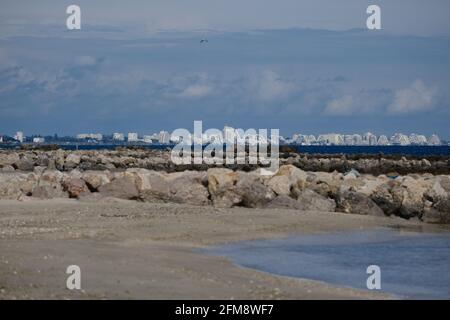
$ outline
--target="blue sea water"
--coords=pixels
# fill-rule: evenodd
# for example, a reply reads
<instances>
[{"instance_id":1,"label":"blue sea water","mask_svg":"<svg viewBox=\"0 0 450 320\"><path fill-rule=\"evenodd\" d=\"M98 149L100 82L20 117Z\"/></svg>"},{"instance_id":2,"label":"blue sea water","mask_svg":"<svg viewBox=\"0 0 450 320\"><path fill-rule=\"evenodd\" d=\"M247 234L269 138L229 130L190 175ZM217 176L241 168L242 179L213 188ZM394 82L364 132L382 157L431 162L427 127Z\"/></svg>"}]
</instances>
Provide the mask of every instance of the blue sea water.
<instances>
[{"instance_id":1,"label":"blue sea water","mask_svg":"<svg viewBox=\"0 0 450 320\"><path fill-rule=\"evenodd\" d=\"M440 146L311 146L289 145L294 148L299 152L310 154L381 154L391 155L395 154L404 155L413 155L420 156L433 155L450 156L450 146L446 145ZM60 148L67 150L100 150L104 149L108 150L112 150L118 147L125 147L128 145L108 144L61 144ZM139 147L150 149L162 149L171 148L175 145L157 144L148 145L142 144ZM2 145L0 148L8 149L17 148L17 145Z\"/></svg>"},{"instance_id":2,"label":"blue sea water","mask_svg":"<svg viewBox=\"0 0 450 320\"><path fill-rule=\"evenodd\" d=\"M366 273L368 265L378 265L381 270L381 292L393 294L401 298L414 299L450 299L450 233L436 234L424 234L398 231L387 229L372 231L348 232L329 234L291 237L283 239L248 241L206 249L207 254L222 256L226 256L238 265L274 274L322 281L336 285L367 290L366 280L370 275Z\"/></svg>"}]
</instances>

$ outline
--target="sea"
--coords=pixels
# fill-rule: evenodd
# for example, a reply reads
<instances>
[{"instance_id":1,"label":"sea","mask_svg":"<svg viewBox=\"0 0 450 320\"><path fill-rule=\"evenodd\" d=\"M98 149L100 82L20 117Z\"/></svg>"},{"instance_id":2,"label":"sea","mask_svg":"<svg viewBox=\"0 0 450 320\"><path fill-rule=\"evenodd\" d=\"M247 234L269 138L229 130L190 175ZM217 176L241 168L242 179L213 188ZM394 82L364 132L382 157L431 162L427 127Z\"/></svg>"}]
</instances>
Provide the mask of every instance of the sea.
<instances>
[{"instance_id":1,"label":"sea","mask_svg":"<svg viewBox=\"0 0 450 320\"><path fill-rule=\"evenodd\" d=\"M438 146L315 146L287 145L301 153L312 154L375 154L398 155L427 156L450 156L450 146L446 145ZM130 145L106 144L60 144L59 147L64 150L113 150L119 147L130 147ZM174 145L164 144L144 144L140 145L132 145L141 148L159 150L169 149L174 147ZM18 145L0 145L0 149L12 149L21 148Z\"/></svg>"},{"instance_id":2,"label":"sea","mask_svg":"<svg viewBox=\"0 0 450 320\"><path fill-rule=\"evenodd\" d=\"M278 275L321 281L334 285L369 291L367 284L368 278L374 274L372 270L367 271L369 266L379 266L379 279L380 289L373 290L393 295L394 297L408 299L450 299L450 233L433 234L398 230L394 229L379 229L368 231L361 231L290 237L281 239L268 240L246 241L205 249L201 252L211 255L228 257L231 261L240 266Z\"/></svg>"}]
</instances>

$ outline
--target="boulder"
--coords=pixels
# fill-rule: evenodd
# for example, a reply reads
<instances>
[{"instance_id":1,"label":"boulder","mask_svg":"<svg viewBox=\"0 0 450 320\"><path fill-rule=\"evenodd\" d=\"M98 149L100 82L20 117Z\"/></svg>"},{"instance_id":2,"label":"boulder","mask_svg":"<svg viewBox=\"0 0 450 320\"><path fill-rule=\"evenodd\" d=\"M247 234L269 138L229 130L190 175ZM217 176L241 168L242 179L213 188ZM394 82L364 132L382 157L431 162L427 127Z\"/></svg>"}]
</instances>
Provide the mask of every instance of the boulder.
<instances>
[{"instance_id":1,"label":"boulder","mask_svg":"<svg viewBox=\"0 0 450 320\"><path fill-rule=\"evenodd\" d=\"M254 173L240 173L238 180L234 188L234 193L240 197L241 199L240 205L251 208L257 208L264 207L271 201L275 198L275 194L272 189L263 183L263 181L259 175Z\"/></svg>"},{"instance_id":2,"label":"boulder","mask_svg":"<svg viewBox=\"0 0 450 320\"><path fill-rule=\"evenodd\" d=\"M115 179L108 183L103 185L98 188L98 192L103 196L107 197L111 197L130 200L134 200L139 198L139 192L137 188L134 180L128 177L119 178Z\"/></svg>"},{"instance_id":3,"label":"boulder","mask_svg":"<svg viewBox=\"0 0 450 320\"><path fill-rule=\"evenodd\" d=\"M231 207L238 204L242 201L242 196L234 192L235 190L235 186L238 181L239 173L233 171L229 169L221 168L212 168L207 171L208 188L211 198L213 205L219 207Z\"/></svg>"},{"instance_id":4,"label":"boulder","mask_svg":"<svg viewBox=\"0 0 450 320\"><path fill-rule=\"evenodd\" d=\"M336 211L340 212L356 214L365 215L380 216L384 216L383 210L373 201L367 196L361 193L356 192L352 191L339 192L336 198L336 205L337 203Z\"/></svg>"},{"instance_id":5,"label":"boulder","mask_svg":"<svg viewBox=\"0 0 450 320\"><path fill-rule=\"evenodd\" d=\"M4 165L2 169L1 167L1 172L14 172L15 170L15 168L13 166L9 165L5 165L5 167Z\"/></svg>"},{"instance_id":6,"label":"boulder","mask_svg":"<svg viewBox=\"0 0 450 320\"><path fill-rule=\"evenodd\" d=\"M27 196L31 194L32 190L36 187L37 183L37 176L32 173L23 173L14 172L10 173L0 173L0 199L4 199L17 200L23 195Z\"/></svg>"},{"instance_id":7,"label":"boulder","mask_svg":"<svg viewBox=\"0 0 450 320\"><path fill-rule=\"evenodd\" d=\"M343 178L343 174L336 172L331 173L323 172L313 172L309 173L308 180L309 183L308 188L327 198L334 198L339 191L342 184Z\"/></svg>"},{"instance_id":8,"label":"boulder","mask_svg":"<svg viewBox=\"0 0 450 320\"><path fill-rule=\"evenodd\" d=\"M86 171L82 173L81 178L82 179L84 180L88 187L91 191L97 191L99 187L108 183L111 182L111 175L109 171Z\"/></svg>"},{"instance_id":9,"label":"boulder","mask_svg":"<svg viewBox=\"0 0 450 320\"><path fill-rule=\"evenodd\" d=\"M297 200L300 205L298 208L302 210L316 211L329 212L334 212L336 208L336 204L334 200L324 197L312 190L305 189L298 195Z\"/></svg>"},{"instance_id":10,"label":"boulder","mask_svg":"<svg viewBox=\"0 0 450 320\"><path fill-rule=\"evenodd\" d=\"M14 167L15 166L17 170L22 171L33 171L34 167L34 161L31 159L27 157L24 157L14 163Z\"/></svg>"},{"instance_id":11,"label":"boulder","mask_svg":"<svg viewBox=\"0 0 450 320\"><path fill-rule=\"evenodd\" d=\"M306 185L307 178L307 174L302 170L292 165L282 165L278 170L271 178L267 180L266 184L278 195L290 195L295 189L300 190L304 189Z\"/></svg>"},{"instance_id":12,"label":"boulder","mask_svg":"<svg viewBox=\"0 0 450 320\"><path fill-rule=\"evenodd\" d=\"M85 182L85 181L80 178L75 177L71 177L69 178L64 180L64 188L68 193L70 198L79 198L83 195L90 192L88 187Z\"/></svg>"},{"instance_id":13,"label":"boulder","mask_svg":"<svg viewBox=\"0 0 450 320\"><path fill-rule=\"evenodd\" d=\"M393 215L397 215L399 210L401 206L401 200L397 197L394 198L390 191L393 187L398 186L398 183L392 180L383 184L382 184L375 188L370 197L383 211L387 216Z\"/></svg>"},{"instance_id":14,"label":"boulder","mask_svg":"<svg viewBox=\"0 0 450 320\"><path fill-rule=\"evenodd\" d=\"M285 195L279 195L281 196L277 196L266 205L266 208L275 209L296 209L301 210L302 208L302 204L298 201L297 200Z\"/></svg>"},{"instance_id":15,"label":"boulder","mask_svg":"<svg viewBox=\"0 0 450 320\"><path fill-rule=\"evenodd\" d=\"M184 203L201 206L208 205L209 203L209 195L207 187L205 186L207 179L206 172L189 171L167 174L167 184L169 188L168 200L171 202ZM158 186L157 190L162 191Z\"/></svg>"},{"instance_id":16,"label":"boulder","mask_svg":"<svg viewBox=\"0 0 450 320\"><path fill-rule=\"evenodd\" d=\"M80 155L75 153L72 153L68 155L67 156L64 163L64 167L67 171L68 170L78 167L81 161L81 157Z\"/></svg>"},{"instance_id":17,"label":"boulder","mask_svg":"<svg viewBox=\"0 0 450 320\"><path fill-rule=\"evenodd\" d=\"M139 194L140 199L146 202L165 202L169 201L171 193L170 192L170 186L166 178L166 174L160 172L143 169L127 169L123 176L133 180L135 184Z\"/></svg>"},{"instance_id":18,"label":"boulder","mask_svg":"<svg viewBox=\"0 0 450 320\"><path fill-rule=\"evenodd\" d=\"M63 198L68 197L68 193L64 191L62 183L65 176L63 173L57 170L45 170L39 178L38 185L32 190L32 196L43 199L59 198Z\"/></svg>"}]
</instances>

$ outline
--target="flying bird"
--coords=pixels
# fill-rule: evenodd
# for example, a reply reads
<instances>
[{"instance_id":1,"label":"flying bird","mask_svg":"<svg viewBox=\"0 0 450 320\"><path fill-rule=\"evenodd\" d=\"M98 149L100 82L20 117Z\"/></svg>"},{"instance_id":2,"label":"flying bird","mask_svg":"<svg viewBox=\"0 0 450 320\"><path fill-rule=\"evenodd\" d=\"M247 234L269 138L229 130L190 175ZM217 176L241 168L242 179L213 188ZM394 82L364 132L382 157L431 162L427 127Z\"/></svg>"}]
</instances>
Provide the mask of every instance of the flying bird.
<instances>
[{"instance_id":1,"label":"flying bird","mask_svg":"<svg viewBox=\"0 0 450 320\"><path fill-rule=\"evenodd\" d=\"M208 43L208 40L206 39L202 39L201 38L200 43Z\"/></svg>"}]
</instances>

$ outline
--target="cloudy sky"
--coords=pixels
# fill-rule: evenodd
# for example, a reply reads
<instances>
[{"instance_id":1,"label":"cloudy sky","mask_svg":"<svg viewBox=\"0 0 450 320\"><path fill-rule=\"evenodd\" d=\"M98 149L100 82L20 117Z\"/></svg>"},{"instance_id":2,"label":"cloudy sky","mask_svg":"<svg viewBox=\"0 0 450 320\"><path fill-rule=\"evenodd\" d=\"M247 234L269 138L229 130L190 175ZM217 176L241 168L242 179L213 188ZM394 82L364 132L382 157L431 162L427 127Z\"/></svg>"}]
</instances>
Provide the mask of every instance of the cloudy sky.
<instances>
[{"instance_id":1,"label":"cloudy sky","mask_svg":"<svg viewBox=\"0 0 450 320\"><path fill-rule=\"evenodd\" d=\"M243 128L280 128L282 134L288 136L293 133L364 132L391 134L397 131L430 134L435 132L450 140L450 17L450 0L393 0L376 2L382 9L382 30L372 31L365 29L367 5L375 2L359 0L276 0L252 0L130 1L126 4L122 1L0 1L0 134L10 134L20 129L29 134L73 134L81 132L96 132L137 131L143 134L165 129L170 130L180 127L192 129L193 120L204 120L204 128L221 127L225 124ZM67 4L79 4L82 11L82 30L68 31L65 25ZM208 43L199 44L202 38L208 38Z\"/></svg>"}]
</instances>

